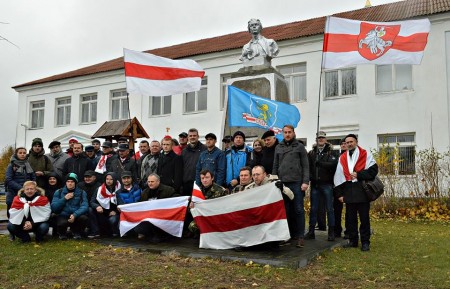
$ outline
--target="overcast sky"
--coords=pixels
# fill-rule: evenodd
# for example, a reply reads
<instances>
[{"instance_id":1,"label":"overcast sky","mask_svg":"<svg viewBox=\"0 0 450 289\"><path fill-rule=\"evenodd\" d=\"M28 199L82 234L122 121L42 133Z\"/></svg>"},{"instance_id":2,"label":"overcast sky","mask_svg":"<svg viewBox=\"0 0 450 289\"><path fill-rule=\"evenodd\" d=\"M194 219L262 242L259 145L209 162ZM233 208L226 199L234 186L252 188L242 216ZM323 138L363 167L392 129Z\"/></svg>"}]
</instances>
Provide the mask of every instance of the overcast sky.
<instances>
[{"instance_id":1,"label":"overcast sky","mask_svg":"<svg viewBox=\"0 0 450 289\"><path fill-rule=\"evenodd\" d=\"M91 65L122 56L124 47L141 51L246 30L247 21L251 18L259 18L265 27L328 15L335 13L363 8L367 0L283 0L279 1L257 0L253 1L235 0L220 1L216 0L166 0L162 1L136 0L0 0L0 22L9 24L0 24L0 35L17 45L19 48L5 41L0 41L0 149L9 144L14 145L16 130L16 117L18 109L17 99L18 95L11 87L16 85ZM373 6L398 1L394 0L370 0Z\"/></svg>"}]
</instances>

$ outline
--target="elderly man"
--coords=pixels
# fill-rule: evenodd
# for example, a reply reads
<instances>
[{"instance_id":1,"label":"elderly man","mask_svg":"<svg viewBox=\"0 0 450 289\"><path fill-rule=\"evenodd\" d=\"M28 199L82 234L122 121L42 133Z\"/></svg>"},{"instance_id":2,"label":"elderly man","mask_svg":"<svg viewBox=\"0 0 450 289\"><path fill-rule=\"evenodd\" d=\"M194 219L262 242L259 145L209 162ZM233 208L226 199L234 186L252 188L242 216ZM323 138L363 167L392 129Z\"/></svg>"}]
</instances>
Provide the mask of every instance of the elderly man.
<instances>
[{"instance_id":1,"label":"elderly man","mask_svg":"<svg viewBox=\"0 0 450 289\"><path fill-rule=\"evenodd\" d=\"M275 136L275 135L274 131L270 130L268 130L262 135L261 139L264 141L265 145L262 152L261 164L265 169L268 174L272 173L274 159L275 149L279 143L278 139Z\"/></svg>"},{"instance_id":2,"label":"elderly man","mask_svg":"<svg viewBox=\"0 0 450 289\"><path fill-rule=\"evenodd\" d=\"M199 141L199 134L197 129L191 128L188 132L188 138L189 142L185 149L184 148L182 152L183 168L183 196L189 196L191 195L196 175L196 168L197 162L202 151L206 150L206 146Z\"/></svg>"},{"instance_id":3,"label":"elderly man","mask_svg":"<svg viewBox=\"0 0 450 289\"><path fill-rule=\"evenodd\" d=\"M310 198L311 206L309 224L309 230L305 237L307 239L315 239L315 225L317 221L319 202L321 196L325 201L328 223L328 241L334 241L335 239L334 233L335 229L335 223L333 201L333 181L338 159L334 154L332 150L332 146L327 141L325 132L321 131L317 133L316 143L308 154L310 172L311 188Z\"/></svg>"},{"instance_id":4,"label":"elderly man","mask_svg":"<svg viewBox=\"0 0 450 289\"><path fill-rule=\"evenodd\" d=\"M49 144L48 149L49 147L50 151L47 155L51 162L53 167L54 172L61 178L64 176L63 170L64 166L64 162L70 157L65 153L64 152L63 153L60 145L62 144L58 141L53 141Z\"/></svg>"},{"instance_id":5,"label":"elderly man","mask_svg":"<svg viewBox=\"0 0 450 289\"><path fill-rule=\"evenodd\" d=\"M253 182L252 175L252 168L248 166L245 166L240 169L239 179L240 181L239 185L235 186L231 192L232 194L240 192L244 190L246 186Z\"/></svg>"},{"instance_id":6,"label":"elderly man","mask_svg":"<svg viewBox=\"0 0 450 289\"><path fill-rule=\"evenodd\" d=\"M294 128L292 125L285 125L283 128L283 140L275 149L274 163L272 173L278 175L283 184L291 189L295 197L293 203L286 204L289 209L287 210L288 220L290 224L292 238L298 240L296 246L300 248L304 247L305 216L304 207L304 200L305 192L308 188L309 184L309 164L306 150L303 144L296 139Z\"/></svg>"},{"instance_id":7,"label":"elderly man","mask_svg":"<svg viewBox=\"0 0 450 289\"><path fill-rule=\"evenodd\" d=\"M78 177L75 173L69 173L66 179L66 184L63 188L58 190L54 193L51 205L52 212L54 212L57 216L57 230L60 240L67 240L67 228L70 227L74 235L74 239L80 239L81 235L84 231L88 224L88 201L86 192L77 187Z\"/></svg>"},{"instance_id":8,"label":"elderly man","mask_svg":"<svg viewBox=\"0 0 450 289\"><path fill-rule=\"evenodd\" d=\"M279 50L277 43L272 39L268 39L262 36L261 33L263 27L259 19L250 19L248 22L248 32L253 36L249 43L245 44L243 48L240 60L245 62L253 59L259 57L264 57L269 61L278 54Z\"/></svg>"},{"instance_id":9,"label":"elderly man","mask_svg":"<svg viewBox=\"0 0 450 289\"><path fill-rule=\"evenodd\" d=\"M45 188L47 182L47 178L49 174L53 171L53 166L51 160L45 154L43 147L43 143L41 138L35 138L32 142L32 147L29 153L28 161L35 174L38 187Z\"/></svg>"},{"instance_id":10,"label":"elderly man","mask_svg":"<svg viewBox=\"0 0 450 289\"><path fill-rule=\"evenodd\" d=\"M246 186L245 189L249 189L268 184L272 182L276 182L275 184L281 191L283 193L291 200L294 199L294 193L287 187L283 185L283 183L278 180L277 176L273 175L268 175L265 170L264 167L260 166L255 166L252 170L252 174L253 182Z\"/></svg>"},{"instance_id":11,"label":"elderly man","mask_svg":"<svg viewBox=\"0 0 450 289\"><path fill-rule=\"evenodd\" d=\"M125 171L130 171L135 182L137 179L137 168L135 160L131 157L130 152L129 145L123 143L119 145L118 150L118 156L116 157L111 158L111 161L108 167L108 162L107 165L107 171L109 172L113 172L120 176Z\"/></svg>"},{"instance_id":12,"label":"elderly man","mask_svg":"<svg viewBox=\"0 0 450 289\"><path fill-rule=\"evenodd\" d=\"M199 159L196 166L196 181L197 185L201 185L200 176L200 172L206 169L212 172L215 177L216 183L222 186L225 184L226 162L225 155L216 145L217 139L216 135L212 133L208 133L205 137L206 141L205 144L208 149L200 153Z\"/></svg>"},{"instance_id":13,"label":"elderly man","mask_svg":"<svg viewBox=\"0 0 450 289\"><path fill-rule=\"evenodd\" d=\"M362 245L360 250L365 251L370 251L370 217L369 213L370 207L370 202L361 183L365 180L373 180L378 173L378 167L370 151L364 149L358 146L358 138L354 134L350 134L345 137L348 151L341 155L339 161L334 178L334 184L340 201L346 204L346 210L348 210L347 220L349 239L349 243L343 246L346 248L351 247L358 247L358 216L359 214L360 224L359 232Z\"/></svg>"},{"instance_id":14,"label":"elderly man","mask_svg":"<svg viewBox=\"0 0 450 289\"><path fill-rule=\"evenodd\" d=\"M141 187L145 188L147 185L146 181L148 176L153 173L157 173L158 164L161 148L160 142L156 140L152 140L150 144L150 148L149 153L142 156L137 162L138 178L139 178Z\"/></svg>"}]
</instances>

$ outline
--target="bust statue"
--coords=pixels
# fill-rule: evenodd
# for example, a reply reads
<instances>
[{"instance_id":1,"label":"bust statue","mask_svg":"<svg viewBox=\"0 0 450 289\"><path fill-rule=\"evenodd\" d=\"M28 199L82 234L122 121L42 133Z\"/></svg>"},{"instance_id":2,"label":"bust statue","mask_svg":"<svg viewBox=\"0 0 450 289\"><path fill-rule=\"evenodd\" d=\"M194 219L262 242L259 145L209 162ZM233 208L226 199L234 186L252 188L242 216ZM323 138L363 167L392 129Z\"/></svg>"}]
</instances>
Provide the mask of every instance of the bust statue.
<instances>
[{"instance_id":1,"label":"bust statue","mask_svg":"<svg viewBox=\"0 0 450 289\"><path fill-rule=\"evenodd\" d=\"M276 57L279 52L278 44L272 39L268 39L262 36L261 33L263 27L259 19L250 19L248 22L248 30L252 37L249 43L245 44L243 48L240 60L244 62L244 66L261 65L265 64L270 66L270 62L273 57Z\"/></svg>"}]
</instances>

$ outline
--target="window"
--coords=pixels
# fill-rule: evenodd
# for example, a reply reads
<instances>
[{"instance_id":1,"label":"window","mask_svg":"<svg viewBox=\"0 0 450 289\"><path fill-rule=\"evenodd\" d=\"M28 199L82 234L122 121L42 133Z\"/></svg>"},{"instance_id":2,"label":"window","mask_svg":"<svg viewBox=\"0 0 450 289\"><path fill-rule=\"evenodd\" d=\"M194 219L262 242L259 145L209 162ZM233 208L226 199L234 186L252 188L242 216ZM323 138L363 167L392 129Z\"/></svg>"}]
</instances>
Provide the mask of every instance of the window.
<instances>
[{"instance_id":1,"label":"window","mask_svg":"<svg viewBox=\"0 0 450 289\"><path fill-rule=\"evenodd\" d=\"M45 101L39 101L35 102L31 102L31 128L43 128L44 124L44 115L45 105Z\"/></svg>"},{"instance_id":2,"label":"window","mask_svg":"<svg viewBox=\"0 0 450 289\"><path fill-rule=\"evenodd\" d=\"M356 68L350 68L348 69L326 71L325 74L324 84L325 90L325 98L342 96L351 95L356 95Z\"/></svg>"},{"instance_id":3,"label":"window","mask_svg":"<svg viewBox=\"0 0 450 289\"><path fill-rule=\"evenodd\" d=\"M154 96L150 97L150 115L152 116L167 115L171 113L171 95L167 96Z\"/></svg>"},{"instance_id":4,"label":"window","mask_svg":"<svg viewBox=\"0 0 450 289\"><path fill-rule=\"evenodd\" d=\"M227 83L228 80L231 79L231 74L227 74L229 75L222 75L221 78L221 84L222 88L221 92L220 109L223 110L225 103L226 100L228 96Z\"/></svg>"},{"instance_id":5,"label":"window","mask_svg":"<svg viewBox=\"0 0 450 289\"><path fill-rule=\"evenodd\" d=\"M327 142L331 144L332 150L332 151L337 153L338 156L340 152L340 148L341 140L346 136L342 135L344 136L333 136L327 137Z\"/></svg>"},{"instance_id":6,"label":"window","mask_svg":"<svg viewBox=\"0 0 450 289\"><path fill-rule=\"evenodd\" d=\"M111 108L111 119L114 120L127 119L129 118L128 111L128 104L127 95L125 90L121 90L119 91L112 91Z\"/></svg>"},{"instance_id":7,"label":"window","mask_svg":"<svg viewBox=\"0 0 450 289\"><path fill-rule=\"evenodd\" d=\"M97 95L95 94L90 94L88 95L82 95L81 98L81 123L83 124L96 123L97 117Z\"/></svg>"},{"instance_id":8,"label":"window","mask_svg":"<svg viewBox=\"0 0 450 289\"><path fill-rule=\"evenodd\" d=\"M201 83L201 87L199 91L195 92L191 92L184 94L184 112L187 113L194 112L203 111L207 110L207 78L203 78Z\"/></svg>"},{"instance_id":9,"label":"window","mask_svg":"<svg viewBox=\"0 0 450 289\"><path fill-rule=\"evenodd\" d=\"M385 174L406 175L415 174L415 133L409 133L407 134L394 134L378 135L378 152L381 157L381 160L379 165L380 173Z\"/></svg>"},{"instance_id":10,"label":"window","mask_svg":"<svg viewBox=\"0 0 450 289\"><path fill-rule=\"evenodd\" d=\"M71 107L71 97L67 98L56 99L56 126L63 126L70 125Z\"/></svg>"},{"instance_id":11,"label":"window","mask_svg":"<svg viewBox=\"0 0 450 289\"><path fill-rule=\"evenodd\" d=\"M412 89L412 65L406 65L394 64L392 65L377 65L376 75L377 83L377 92L380 93L384 92L403 91Z\"/></svg>"},{"instance_id":12,"label":"window","mask_svg":"<svg viewBox=\"0 0 450 289\"><path fill-rule=\"evenodd\" d=\"M301 64L296 64L288 66L284 66L279 68L279 72L284 76L287 82L290 98L290 102L293 103L297 102L306 101L306 63L299 63Z\"/></svg>"}]
</instances>

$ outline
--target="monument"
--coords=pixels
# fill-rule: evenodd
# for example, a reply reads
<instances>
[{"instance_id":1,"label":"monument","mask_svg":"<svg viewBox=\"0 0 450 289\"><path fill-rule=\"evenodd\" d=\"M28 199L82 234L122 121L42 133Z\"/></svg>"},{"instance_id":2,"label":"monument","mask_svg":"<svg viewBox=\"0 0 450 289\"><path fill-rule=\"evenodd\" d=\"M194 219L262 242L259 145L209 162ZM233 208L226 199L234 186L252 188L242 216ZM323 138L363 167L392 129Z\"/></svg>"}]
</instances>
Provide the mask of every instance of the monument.
<instances>
[{"instance_id":1,"label":"monument","mask_svg":"<svg viewBox=\"0 0 450 289\"><path fill-rule=\"evenodd\" d=\"M232 85L238 88L259 96L273 100L289 103L289 94L287 84L283 75L276 70L271 64L271 60L278 55L279 51L277 43L272 39L265 38L261 33L263 28L260 19L250 19L248 22L248 31L251 35L251 40L246 44L243 47L240 59L243 63L243 67L236 72L231 74L231 78L227 81L227 85ZM239 130L243 131L250 140L262 135L267 129L248 127L237 127L229 128L227 119L228 115L228 110L233 108L227 107L224 124L225 131L223 135L230 135L234 131Z\"/></svg>"}]
</instances>

